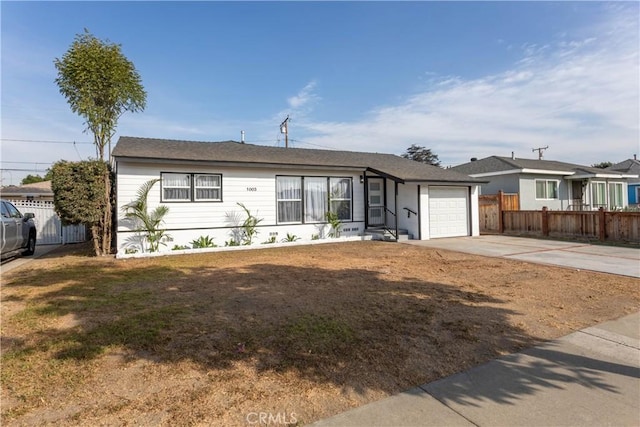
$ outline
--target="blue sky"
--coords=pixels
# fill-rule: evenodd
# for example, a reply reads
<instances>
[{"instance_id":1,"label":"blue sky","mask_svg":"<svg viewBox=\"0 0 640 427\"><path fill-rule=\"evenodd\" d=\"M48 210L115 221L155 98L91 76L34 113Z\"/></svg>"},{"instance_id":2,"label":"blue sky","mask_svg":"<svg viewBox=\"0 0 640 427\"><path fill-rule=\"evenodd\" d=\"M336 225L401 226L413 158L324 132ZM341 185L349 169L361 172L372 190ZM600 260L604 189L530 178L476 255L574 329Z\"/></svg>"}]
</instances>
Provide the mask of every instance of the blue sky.
<instances>
[{"instance_id":1,"label":"blue sky","mask_svg":"<svg viewBox=\"0 0 640 427\"><path fill-rule=\"evenodd\" d=\"M146 111L121 117L114 143L120 135L209 141L240 140L240 130L246 131L246 141L264 145L284 145L278 124L290 115L289 139L294 147L401 153L412 143L433 149L445 166L493 155L535 158L532 148L549 145L544 158L589 165L603 161L621 161L640 151L639 2L103 2L1 2L1 90L2 184L17 184L23 176L60 159L77 160L95 156L91 135L83 132L83 120L72 113L55 85L54 59L63 55L77 34L87 28L97 37L121 44L123 53L136 65L148 94Z\"/></svg>"}]
</instances>

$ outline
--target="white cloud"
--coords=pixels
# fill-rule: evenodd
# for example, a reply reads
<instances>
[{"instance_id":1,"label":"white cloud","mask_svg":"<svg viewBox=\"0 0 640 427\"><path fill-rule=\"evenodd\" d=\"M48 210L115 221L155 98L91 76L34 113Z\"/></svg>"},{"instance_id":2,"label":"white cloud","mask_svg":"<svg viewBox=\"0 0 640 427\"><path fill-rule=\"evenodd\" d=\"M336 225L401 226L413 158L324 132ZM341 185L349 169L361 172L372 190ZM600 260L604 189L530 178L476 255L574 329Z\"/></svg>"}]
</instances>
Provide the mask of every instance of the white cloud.
<instances>
[{"instance_id":1,"label":"white cloud","mask_svg":"<svg viewBox=\"0 0 640 427\"><path fill-rule=\"evenodd\" d=\"M314 80L307 84L294 96L288 98L287 101L289 107L295 110L299 110L303 108L308 106L319 99L314 91L318 83Z\"/></svg>"},{"instance_id":2,"label":"white cloud","mask_svg":"<svg viewBox=\"0 0 640 427\"><path fill-rule=\"evenodd\" d=\"M608 10L611 18L593 29L581 39L573 40L562 39L542 46L524 45L522 58L512 68L501 73L470 80L448 76L433 81L429 89L414 95L403 102L374 109L362 120L355 122L314 122L307 120L297 125L304 126L310 134L303 139L311 143L343 149L402 153L412 142L435 150L444 164L456 164L468 161L469 157L483 157L491 155L510 155L512 150L520 157L533 157L532 148L549 145L546 158L586 164L604 161L620 161L639 151L639 122L640 86L638 44L638 23L634 15L623 9L613 8Z\"/></svg>"}]
</instances>

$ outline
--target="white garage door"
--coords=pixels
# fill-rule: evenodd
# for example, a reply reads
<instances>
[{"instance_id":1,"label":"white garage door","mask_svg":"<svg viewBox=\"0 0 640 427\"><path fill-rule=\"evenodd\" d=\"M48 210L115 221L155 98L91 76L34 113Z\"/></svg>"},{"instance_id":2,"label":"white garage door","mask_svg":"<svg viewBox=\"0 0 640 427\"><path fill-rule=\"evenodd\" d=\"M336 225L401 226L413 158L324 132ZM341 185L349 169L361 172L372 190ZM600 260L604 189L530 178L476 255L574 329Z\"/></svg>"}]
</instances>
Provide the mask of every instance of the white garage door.
<instances>
[{"instance_id":1,"label":"white garage door","mask_svg":"<svg viewBox=\"0 0 640 427\"><path fill-rule=\"evenodd\" d=\"M430 238L451 237L466 236L470 235L469 230L468 188L464 187L429 187L429 232Z\"/></svg>"}]
</instances>

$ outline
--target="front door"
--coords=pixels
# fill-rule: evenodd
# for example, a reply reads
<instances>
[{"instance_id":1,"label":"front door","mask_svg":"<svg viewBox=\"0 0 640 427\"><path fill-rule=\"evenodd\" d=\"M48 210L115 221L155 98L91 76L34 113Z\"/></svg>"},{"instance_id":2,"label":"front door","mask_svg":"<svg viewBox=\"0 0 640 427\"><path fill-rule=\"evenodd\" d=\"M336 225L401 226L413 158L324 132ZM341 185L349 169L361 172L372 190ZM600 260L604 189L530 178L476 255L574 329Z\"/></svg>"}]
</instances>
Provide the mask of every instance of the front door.
<instances>
[{"instance_id":1,"label":"front door","mask_svg":"<svg viewBox=\"0 0 640 427\"><path fill-rule=\"evenodd\" d=\"M582 210L584 202L583 201L583 188L582 181L578 180L573 180L571 186L572 200L571 204L573 210Z\"/></svg>"},{"instance_id":2,"label":"front door","mask_svg":"<svg viewBox=\"0 0 640 427\"><path fill-rule=\"evenodd\" d=\"M384 214L384 208L385 204L384 195L384 179L380 178L367 178L368 186L368 198L367 202L368 207L367 211L368 219L368 226L381 226L385 225Z\"/></svg>"}]
</instances>

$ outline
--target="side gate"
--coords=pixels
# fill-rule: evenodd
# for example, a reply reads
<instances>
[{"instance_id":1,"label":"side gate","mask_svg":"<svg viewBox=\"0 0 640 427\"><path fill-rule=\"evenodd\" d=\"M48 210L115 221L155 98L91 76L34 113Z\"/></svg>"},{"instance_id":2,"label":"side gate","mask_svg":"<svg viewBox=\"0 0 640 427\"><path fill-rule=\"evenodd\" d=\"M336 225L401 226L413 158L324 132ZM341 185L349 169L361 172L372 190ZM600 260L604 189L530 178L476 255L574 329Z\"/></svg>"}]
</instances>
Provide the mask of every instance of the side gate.
<instances>
[{"instance_id":1,"label":"side gate","mask_svg":"<svg viewBox=\"0 0 640 427\"><path fill-rule=\"evenodd\" d=\"M35 215L34 221L36 225L37 235L37 244L41 245L54 244L78 243L86 241L86 228L83 224L77 225L69 225L63 226L60 219L56 213L52 201L30 200L10 200L24 215L27 211Z\"/></svg>"}]
</instances>

